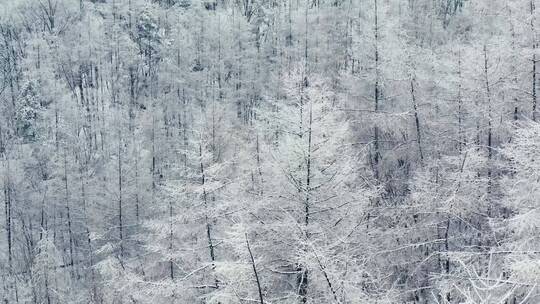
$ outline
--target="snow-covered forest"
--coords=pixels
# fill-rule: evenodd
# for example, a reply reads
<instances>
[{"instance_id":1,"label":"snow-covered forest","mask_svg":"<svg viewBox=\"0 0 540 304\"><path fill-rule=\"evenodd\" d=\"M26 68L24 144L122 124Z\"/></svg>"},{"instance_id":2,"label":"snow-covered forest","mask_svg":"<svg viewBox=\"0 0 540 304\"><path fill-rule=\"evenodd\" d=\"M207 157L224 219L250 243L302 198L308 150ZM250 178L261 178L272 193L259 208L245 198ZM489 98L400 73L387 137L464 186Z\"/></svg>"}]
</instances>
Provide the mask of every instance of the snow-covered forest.
<instances>
[{"instance_id":1,"label":"snow-covered forest","mask_svg":"<svg viewBox=\"0 0 540 304\"><path fill-rule=\"evenodd\" d=\"M540 166L539 53L540 9L534 0L0 0L0 295L2 303L64 304L81 303L344 304L540 304Z\"/></svg>"}]
</instances>

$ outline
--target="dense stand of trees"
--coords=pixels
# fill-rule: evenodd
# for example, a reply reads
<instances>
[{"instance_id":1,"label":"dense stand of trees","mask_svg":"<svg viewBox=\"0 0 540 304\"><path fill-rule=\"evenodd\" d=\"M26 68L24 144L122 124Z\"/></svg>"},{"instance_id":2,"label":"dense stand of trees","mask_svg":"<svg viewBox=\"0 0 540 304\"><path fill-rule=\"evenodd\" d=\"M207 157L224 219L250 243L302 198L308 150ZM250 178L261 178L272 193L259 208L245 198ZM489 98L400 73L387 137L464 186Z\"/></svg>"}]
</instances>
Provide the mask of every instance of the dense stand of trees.
<instances>
[{"instance_id":1,"label":"dense stand of trees","mask_svg":"<svg viewBox=\"0 0 540 304\"><path fill-rule=\"evenodd\" d=\"M540 303L540 165L540 127L538 113L538 11L533 0L5 0L0 1L0 168L2 212L0 216L0 297L3 303L453 303Z\"/></svg>"}]
</instances>

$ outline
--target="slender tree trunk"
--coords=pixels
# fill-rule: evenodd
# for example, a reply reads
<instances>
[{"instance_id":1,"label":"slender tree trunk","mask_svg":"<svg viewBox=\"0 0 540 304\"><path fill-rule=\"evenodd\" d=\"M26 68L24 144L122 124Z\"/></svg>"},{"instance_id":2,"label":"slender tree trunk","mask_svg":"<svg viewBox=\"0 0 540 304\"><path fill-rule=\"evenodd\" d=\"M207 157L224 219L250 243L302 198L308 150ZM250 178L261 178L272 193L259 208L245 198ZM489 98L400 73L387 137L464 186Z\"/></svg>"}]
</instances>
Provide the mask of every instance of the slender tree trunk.
<instances>
[{"instance_id":1,"label":"slender tree trunk","mask_svg":"<svg viewBox=\"0 0 540 304\"><path fill-rule=\"evenodd\" d=\"M118 226L119 236L120 256L121 260L124 256L124 233L123 212L123 196L122 198L123 193L122 184L123 184L122 179L122 153L121 149L122 141L122 134L119 126L118 137L118 189L119 193L118 200Z\"/></svg>"},{"instance_id":2,"label":"slender tree trunk","mask_svg":"<svg viewBox=\"0 0 540 304\"><path fill-rule=\"evenodd\" d=\"M532 61L532 118L535 122L537 118L537 66L536 49L538 45L536 40L535 17L535 5L534 0L530 0L530 9L531 19L530 23L531 27L531 35L533 40L532 43L533 54Z\"/></svg>"},{"instance_id":3,"label":"slender tree trunk","mask_svg":"<svg viewBox=\"0 0 540 304\"><path fill-rule=\"evenodd\" d=\"M97 301L97 290L96 277L94 267L94 255L91 236L90 229L90 224L88 215L86 194L85 177L87 173L87 164L80 163L80 174L81 192L81 196L84 220L86 241L88 246L88 264L87 266L90 270L90 276L91 284L90 297L93 301Z\"/></svg>"},{"instance_id":4,"label":"slender tree trunk","mask_svg":"<svg viewBox=\"0 0 540 304\"><path fill-rule=\"evenodd\" d=\"M215 257L214 246L212 236L212 227L209 216L209 210L207 193L206 188L206 180L204 167L203 160L202 148L202 144L200 142L199 147L200 166L201 180L201 184L203 188L203 201L205 209L205 220L209 252L212 263L215 262Z\"/></svg>"},{"instance_id":5,"label":"slender tree trunk","mask_svg":"<svg viewBox=\"0 0 540 304\"><path fill-rule=\"evenodd\" d=\"M64 176L65 198L66 213L68 224L69 248L69 265L72 266L74 265L74 243L72 227L72 222L70 208L70 197L68 180L67 169L67 148L64 149Z\"/></svg>"},{"instance_id":6,"label":"slender tree trunk","mask_svg":"<svg viewBox=\"0 0 540 304\"><path fill-rule=\"evenodd\" d=\"M173 239L174 241L173 224L174 219L173 216L174 213L173 208L173 201L169 199L169 250L169 254L172 255L173 251ZM172 256L169 260L169 275L172 281L173 279L174 281L174 265Z\"/></svg>"},{"instance_id":7,"label":"slender tree trunk","mask_svg":"<svg viewBox=\"0 0 540 304\"><path fill-rule=\"evenodd\" d=\"M307 146L306 165L305 188L300 185L300 191L304 193L304 223L305 235L308 242L310 237L309 227L310 217L311 182L312 158L312 125L313 121L312 108L312 104L310 101L309 114L309 122L307 130ZM298 288L298 293L303 303L307 303L308 299L307 297L308 291L308 275L309 271L306 265L299 264L297 270L300 276L297 278ZM304 248L307 254L308 248Z\"/></svg>"},{"instance_id":8,"label":"slender tree trunk","mask_svg":"<svg viewBox=\"0 0 540 304\"><path fill-rule=\"evenodd\" d=\"M308 138L307 147L307 155L306 174L305 203L305 218L304 225L305 223L306 232L309 238L309 230L308 232L310 206L311 186L311 179L312 147L312 126L313 120L312 107L312 103L310 103L309 116Z\"/></svg>"},{"instance_id":9,"label":"slender tree trunk","mask_svg":"<svg viewBox=\"0 0 540 304\"><path fill-rule=\"evenodd\" d=\"M304 40L305 38L304 44L305 42L304 49L304 72L306 76L308 72L308 30L309 26L308 21L308 10L309 4L308 6L309 0L306 0L305 11L305 35Z\"/></svg>"},{"instance_id":10,"label":"slender tree trunk","mask_svg":"<svg viewBox=\"0 0 540 304\"><path fill-rule=\"evenodd\" d=\"M444 246L446 254L445 269L446 275L450 275L450 265L449 246L449 238L450 222L451 224L450 219L447 219L447 221L444 238ZM446 294L446 300L447 300L449 304L451 300L451 293L448 291Z\"/></svg>"},{"instance_id":11,"label":"slender tree trunk","mask_svg":"<svg viewBox=\"0 0 540 304\"><path fill-rule=\"evenodd\" d=\"M249 253L250 259L250 263L251 261L253 271L257 286L260 304L264 304L263 294L260 281L255 262L248 238L247 233L245 235L247 248Z\"/></svg>"},{"instance_id":12,"label":"slender tree trunk","mask_svg":"<svg viewBox=\"0 0 540 304\"><path fill-rule=\"evenodd\" d=\"M374 0L374 28L375 50L375 74L374 97L374 106L375 116L379 111L380 94L379 81L380 74L379 69L379 47L378 42L379 38L378 15L378 0ZM374 125L374 145L373 166L375 178L378 180L379 178L379 165L380 157L379 128L376 122Z\"/></svg>"},{"instance_id":13,"label":"slender tree trunk","mask_svg":"<svg viewBox=\"0 0 540 304\"><path fill-rule=\"evenodd\" d=\"M461 49L458 52L458 94L457 98L458 104L458 114L457 112L458 120L458 150L461 154L466 143L464 132L463 121L463 108L462 87L462 83L461 60Z\"/></svg>"},{"instance_id":14,"label":"slender tree trunk","mask_svg":"<svg viewBox=\"0 0 540 304\"><path fill-rule=\"evenodd\" d=\"M259 176L259 181L260 185L259 194L262 196L264 192L264 180L262 170L261 168L260 151L259 136L257 133L256 138L256 152L257 168Z\"/></svg>"},{"instance_id":15,"label":"slender tree trunk","mask_svg":"<svg viewBox=\"0 0 540 304\"><path fill-rule=\"evenodd\" d=\"M5 152L6 173L4 179L4 187L5 209L5 224L7 244L8 266L9 280L10 288L14 291L15 295L15 300L18 304L18 292L17 279L15 275L13 261L13 210L12 191L11 174L10 161L9 156Z\"/></svg>"},{"instance_id":16,"label":"slender tree trunk","mask_svg":"<svg viewBox=\"0 0 540 304\"><path fill-rule=\"evenodd\" d=\"M7 244L7 248L8 266L11 273L12 270L13 253L12 246L12 206L11 191L10 168L10 162L9 158L6 153L5 159L6 167L6 173L4 177L4 188L5 210L5 219L6 223L5 224Z\"/></svg>"},{"instance_id":17,"label":"slender tree trunk","mask_svg":"<svg viewBox=\"0 0 540 304\"><path fill-rule=\"evenodd\" d=\"M412 101L414 114L416 131L417 135L417 141L420 159L421 163L423 163L424 159L423 151L422 149L421 134L421 130L419 118L418 108L416 100L414 83L415 81L414 77L412 77L410 82L411 94Z\"/></svg>"},{"instance_id":18,"label":"slender tree trunk","mask_svg":"<svg viewBox=\"0 0 540 304\"><path fill-rule=\"evenodd\" d=\"M492 160L493 156L492 137L492 110L491 89L489 79L489 67L487 46L484 43L484 77L486 94L488 110L488 116L487 141L488 163L488 169L487 173L488 181L488 187L487 192L489 202L490 200L492 189ZM491 210L492 208L491 203L488 208L488 215L491 215Z\"/></svg>"}]
</instances>

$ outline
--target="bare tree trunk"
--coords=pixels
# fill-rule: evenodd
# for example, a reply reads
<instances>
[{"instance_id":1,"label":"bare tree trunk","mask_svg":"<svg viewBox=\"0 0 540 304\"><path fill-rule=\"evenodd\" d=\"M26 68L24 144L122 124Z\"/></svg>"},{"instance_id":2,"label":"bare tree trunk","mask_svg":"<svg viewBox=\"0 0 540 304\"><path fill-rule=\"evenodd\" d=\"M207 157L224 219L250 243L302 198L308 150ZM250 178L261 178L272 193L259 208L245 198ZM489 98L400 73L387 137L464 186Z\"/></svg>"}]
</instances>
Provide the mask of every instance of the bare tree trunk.
<instances>
[{"instance_id":1,"label":"bare tree trunk","mask_svg":"<svg viewBox=\"0 0 540 304\"><path fill-rule=\"evenodd\" d=\"M463 108L462 87L462 83L461 60L461 50L459 50L458 53L458 97L457 95L458 103L458 139L458 151L461 153L463 149L466 144L466 141L464 133L463 120Z\"/></svg>"},{"instance_id":2,"label":"bare tree trunk","mask_svg":"<svg viewBox=\"0 0 540 304\"><path fill-rule=\"evenodd\" d=\"M74 257L73 259L74 251L74 242L72 228L72 224L69 199L70 200L69 188L67 170L67 148L64 148L64 175L65 199L66 213L68 224L69 247L69 265L72 266L74 265Z\"/></svg>"},{"instance_id":3,"label":"bare tree trunk","mask_svg":"<svg viewBox=\"0 0 540 304\"><path fill-rule=\"evenodd\" d=\"M532 75L532 118L535 122L537 118L537 65L536 50L537 46L536 36L535 23L534 25L535 19L535 5L534 0L530 0L530 9L531 19L530 23L531 27L531 34L533 39L532 46L533 51L532 64L532 70L533 68Z\"/></svg>"},{"instance_id":4,"label":"bare tree trunk","mask_svg":"<svg viewBox=\"0 0 540 304\"><path fill-rule=\"evenodd\" d=\"M378 0L374 0L374 28L375 50L375 74L374 97L374 106L375 116L379 111L380 94L379 81L379 47L378 42L379 38L378 17ZM380 159L379 134L379 129L376 122L374 125L374 145L373 166L374 174L376 179L379 180L379 163Z\"/></svg>"},{"instance_id":5,"label":"bare tree trunk","mask_svg":"<svg viewBox=\"0 0 540 304\"><path fill-rule=\"evenodd\" d=\"M488 126L487 133L488 131L487 139L488 161L487 175L488 179L488 188L487 190L488 200L490 200L492 189L492 167L491 161L493 156L492 137L492 114L491 93L491 89L489 80L489 76L488 55L487 47L484 43L484 77L486 93L488 110ZM491 215L491 203L488 208L488 215Z\"/></svg>"},{"instance_id":6,"label":"bare tree trunk","mask_svg":"<svg viewBox=\"0 0 540 304\"><path fill-rule=\"evenodd\" d=\"M305 11L305 35L304 40L305 38L304 53L304 72L307 76L308 70L308 7L309 5L308 4L309 0L306 0Z\"/></svg>"},{"instance_id":7,"label":"bare tree trunk","mask_svg":"<svg viewBox=\"0 0 540 304\"><path fill-rule=\"evenodd\" d=\"M6 173L4 177L4 188L5 210L5 222L6 220L5 226L6 232L7 246L8 266L10 271L12 271L13 252L12 247L12 208L11 191L10 168L10 162L9 158L6 153L5 159L6 165Z\"/></svg>"},{"instance_id":8,"label":"bare tree trunk","mask_svg":"<svg viewBox=\"0 0 540 304\"><path fill-rule=\"evenodd\" d=\"M258 290L259 300L260 300L260 304L264 304L264 302L262 290L261 285L256 266L255 262L250 246L248 238L247 233L245 235L247 248L249 253L250 259L252 266L253 272L255 277Z\"/></svg>"},{"instance_id":9,"label":"bare tree trunk","mask_svg":"<svg viewBox=\"0 0 540 304\"><path fill-rule=\"evenodd\" d=\"M173 213L173 201L169 199L169 250L169 254L173 255L172 254L173 250L173 242L174 238L173 229L173 220L174 222ZM169 274L172 281L174 278L174 265L172 257L170 257L169 262Z\"/></svg>"},{"instance_id":10,"label":"bare tree trunk","mask_svg":"<svg viewBox=\"0 0 540 304\"><path fill-rule=\"evenodd\" d=\"M15 300L18 304L18 294L17 279L15 275L13 264L13 211L12 190L12 186L10 176L11 176L10 161L9 157L6 151L5 156L6 168L6 172L4 180L4 188L5 210L5 224L7 244L8 265L9 281L10 286L13 290L15 294Z\"/></svg>"},{"instance_id":11,"label":"bare tree trunk","mask_svg":"<svg viewBox=\"0 0 540 304\"><path fill-rule=\"evenodd\" d=\"M88 267L90 270L91 288L90 293L90 297L93 301L97 301L97 288L95 271L93 266L94 262L94 256L91 237L89 220L87 208L86 191L85 182L85 177L87 173L87 164L80 163L80 172L81 194L82 204L84 221L85 229L85 234L86 240L88 247Z\"/></svg>"},{"instance_id":12,"label":"bare tree trunk","mask_svg":"<svg viewBox=\"0 0 540 304\"><path fill-rule=\"evenodd\" d=\"M447 223L445 231L444 240L444 248L446 253L445 270L446 275L450 275L450 265L449 246L449 238L450 222L451 224L450 219L447 219ZM451 293L448 291L446 294L446 299L450 304L451 298Z\"/></svg>"},{"instance_id":13,"label":"bare tree trunk","mask_svg":"<svg viewBox=\"0 0 540 304\"><path fill-rule=\"evenodd\" d=\"M151 187L152 205L155 205L155 197L157 185L156 182L156 177L157 173L156 166L156 157L155 134L156 130L155 109L155 102L153 98L152 99L152 125L151 130L151 153L152 157L151 164L151 168L152 182Z\"/></svg>"},{"instance_id":14,"label":"bare tree trunk","mask_svg":"<svg viewBox=\"0 0 540 304\"><path fill-rule=\"evenodd\" d=\"M305 220L304 225L305 223L306 232L309 238L308 226L309 224L310 201L311 191L311 172L312 154L311 156L312 150L312 124L313 120L312 113L312 103L310 103L309 116L308 138L307 149L307 153L306 178L305 199Z\"/></svg>"},{"instance_id":15,"label":"bare tree trunk","mask_svg":"<svg viewBox=\"0 0 540 304\"><path fill-rule=\"evenodd\" d=\"M201 184L203 188L203 201L205 209L205 218L207 237L208 241L209 251L212 263L215 262L215 257L214 246L212 236L212 227L208 213L209 213L209 209L206 188L206 180L203 162L202 148L202 144L200 142L199 147L200 166L201 180Z\"/></svg>"},{"instance_id":16,"label":"bare tree trunk","mask_svg":"<svg viewBox=\"0 0 540 304\"><path fill-rule=\"evenodd\" d=\"M121 260L124 256L124 231L123 214L122 181L122 159L121 155L122 135L119 125L118 138L118 189L119 193L118 202L118 221L120 254Z\"/></svg>"},{"instance_id":17,"label":"bare tree trunk","mask_svg":"<svg viewBox=\"0 0 540 304\"><path fill-rule=\"evenodd\" d=\"M422 164L424 160L424 157L422 148L421 135L421 131L419 117L417 102L416 103L415 88L414 84L415 80L413 76L410 81L411 93L415 122L416 131L417 135L417 141L420 159Z\"/></svg>"},{"instance_id":18,"label":"bare tree trunk","mask_svg":"<svg viewBox=\"0 0 540 304\"><path fill-rule=\"evenodd\" d=\"M259 194L262 196L264 192L264 180L261 167L260 152L259 136L257 133L256 138L256 152L257 168L259 176L260 189Z\"/></svg>"}]
</instances>

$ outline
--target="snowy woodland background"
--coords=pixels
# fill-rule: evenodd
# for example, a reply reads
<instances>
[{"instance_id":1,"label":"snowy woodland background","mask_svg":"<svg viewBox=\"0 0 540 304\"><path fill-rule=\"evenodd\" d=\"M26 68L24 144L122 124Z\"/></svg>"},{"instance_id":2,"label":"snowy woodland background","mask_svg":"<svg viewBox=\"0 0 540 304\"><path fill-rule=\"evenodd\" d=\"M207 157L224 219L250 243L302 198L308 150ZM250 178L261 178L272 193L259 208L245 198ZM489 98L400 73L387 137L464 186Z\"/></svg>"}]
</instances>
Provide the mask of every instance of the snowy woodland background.
<instances>
[{"instance_id":1,"label":"snowy woodland background","mask_svg":"<svg viewBox=\"0 0 540 304\"><path fill-rule=\"evenodd\" d=\"M0 178L1 182L0 297L3 303L275 303L396 303L540 304L540 133L537 80L540 15L533 0L0 0Z\"/></svg>"}]
</instances>

